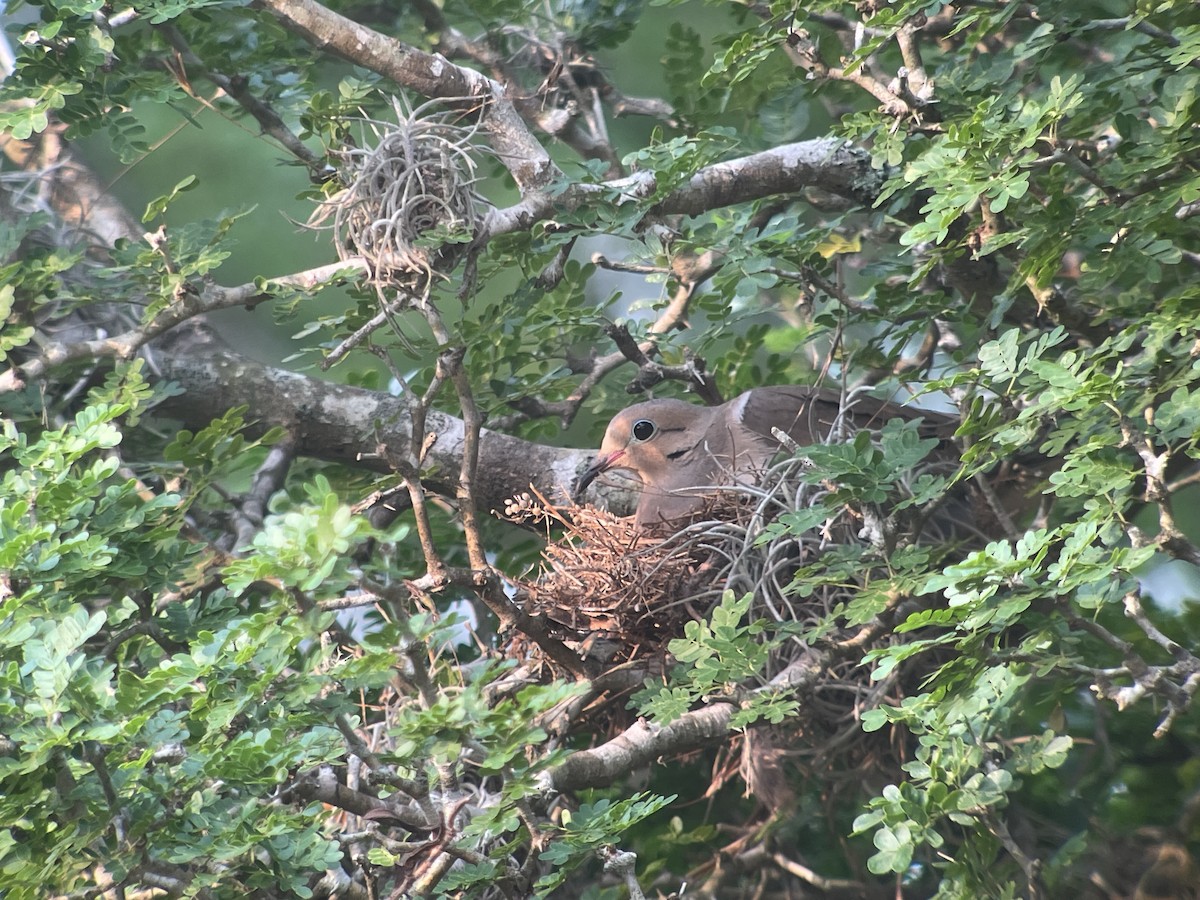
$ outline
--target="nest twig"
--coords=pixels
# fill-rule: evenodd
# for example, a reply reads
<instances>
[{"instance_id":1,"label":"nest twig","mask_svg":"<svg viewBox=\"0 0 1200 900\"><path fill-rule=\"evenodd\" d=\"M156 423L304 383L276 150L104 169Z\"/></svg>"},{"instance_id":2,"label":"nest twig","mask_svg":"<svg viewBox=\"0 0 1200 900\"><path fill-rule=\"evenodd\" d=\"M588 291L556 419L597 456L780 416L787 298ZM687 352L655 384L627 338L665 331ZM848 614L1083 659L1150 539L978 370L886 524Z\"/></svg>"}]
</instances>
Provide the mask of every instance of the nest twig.
<instances>
[{"instance_id":1,"label":"nest twig","mask_svg":"<svg viewBox=\"0 0 1200 900\"><path fill-rule=\"evenodd\" d=\"M509 502L505 514L512 519L537 519L563 527L563 537L546 545L539 577L518 584L528 613L546 616L556 627L559 638L582 653L603 654L607 663L616 664L660 652L670 638L677 636L684 621L695 616L695 611L669 608L664 602L669 585L697 592L709 576L701 557L680 550L673 542L641 535L631 522L591 506L554 507L542 498L524 494Z\"/></svg>"}]
</instances>

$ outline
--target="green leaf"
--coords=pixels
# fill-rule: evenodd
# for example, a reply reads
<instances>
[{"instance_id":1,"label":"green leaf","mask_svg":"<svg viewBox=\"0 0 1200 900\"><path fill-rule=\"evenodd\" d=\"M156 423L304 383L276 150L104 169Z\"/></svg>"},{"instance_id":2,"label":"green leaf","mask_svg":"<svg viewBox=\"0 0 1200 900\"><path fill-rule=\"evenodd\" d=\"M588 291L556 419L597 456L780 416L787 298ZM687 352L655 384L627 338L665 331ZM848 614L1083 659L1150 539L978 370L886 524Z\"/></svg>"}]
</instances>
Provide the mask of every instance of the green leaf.
<instances>
[{"instance_id":1,"label":"green leaf","mask_svg":"<svg viewBox=\"0 0 1200 900\"><path fill-rule=\"evenodd\" d=\"M142 223L148 223L164 214L169 207L181 194L192 190L199 186L199 179L193 175L189 175L178 182L168 194L156 198L148 203L141 219Z\"/></svg>"}]
</instances>

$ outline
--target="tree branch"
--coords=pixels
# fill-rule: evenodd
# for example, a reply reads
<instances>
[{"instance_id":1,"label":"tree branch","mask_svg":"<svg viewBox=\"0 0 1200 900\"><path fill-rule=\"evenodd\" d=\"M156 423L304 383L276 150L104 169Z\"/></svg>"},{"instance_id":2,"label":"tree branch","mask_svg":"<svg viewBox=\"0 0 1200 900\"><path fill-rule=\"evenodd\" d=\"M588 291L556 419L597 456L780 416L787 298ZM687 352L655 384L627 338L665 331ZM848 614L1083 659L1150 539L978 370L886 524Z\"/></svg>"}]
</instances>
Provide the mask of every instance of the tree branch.
<instances>
[{"instance_id":1,"label":"tree branch","mask_svg":"<svg viewBox=\"0 0 1200 900\"><path fill-rule=\"evenodd\" d=\"M253 6L268 10L286 28L319 50L332 53L356 65L362 66L426 97L477 103L483 127L497 156L513 176L522 194L542 191L563 175L518 114L506 94L505 86L471 69L454 64L440 54L430 54L361 25L312 0L254 0Z\"/></svg>"},{"instance_id":2,"label":"tree branch","mask_svg":"<svg viewBox=\"0 0 1200 900\"><path fill-rule=\"evenodd\" d=\"M289 371L260 364L227 350L208 328L194 323L169 333L155 346L160 352L163 378L177 382L184 392L164 401L161 409L192 427L201 427L236 406L249 405L254 434L278 424L294 431L298 455L389 473L387 447L406 448L412 439L411 398L330 383ZM548 497L564 497L578 469L586 463L586 451L544 446L485 429L480 432L478 476L474 489L476 501L481 511L503 508L504 500L532 485ZM432 409L427 412L427 429L433 439L423 462L428 487L448 497L454 497L466 437L462 420Z\"/></svg>"},{"instance_id":3,"label":"tree branch","mask_svg":"<svg viewBox=\"0 0 1200 900\"><path fill-rule=\"evenodd\" d=\"M719 701L685 714L667 725L658 725L642 719L599 747L577 751L558 764L538 774L538 782L543 791L559 792L604 786L663 756L673 756L724 741L728 736L730 720L738 707L733 703ZM810 650L788 666L758 691L773 692L786 689L803 698L806 690L816 683L828 665L832 654L828 651Z\"/></svg>"},{"instance_id":4,"label":"tree branch","mask_svg":"<svg viewBox=\"0 0 1200 900\"><path fill-rule=\"evenodd\" d=\"M418 831L432 831L440 825L435 819L431 819L414 806L400 803L391 803L353 789L340 782L333 766L324 765L304 775L285 789L284 796L292 794L305 801L317 800L359 816L369 816L377 821L387 818L393 819L408 829Z\"/></svg>"},{"instance_id":5,"label":"tree branch","mask_svg":"<svg viewBox=\"0 0 1200 900\"><path fill-rule=\"evenodd\" d=\"M197 293L183 290L175 300L148 322L111 336L88 340L65 342L52 341L44 345L40 354L16 368L0 373L0 393L21 388L26 381L42 377L54 368L79 359L131 359L147 344L183 322L218 310L240 306L250 308L273 298L275 294L261 288L258 281L228 288L207 284ZM342 262L332 263L271 280L267 283L286 288L309 291L340 276L365 271L366 263L356 257Z\"/></svg>"},{"instance_id":6,"label":"tree branch","mask_svg":"<svg viewBox=\"0 0 1200 900\"><path fill-rule=\"evenodd\" d=\"M174 24L165 24L157 27L176 52L184 64L200 70L205 77L246 110L259 124L264 134L268 135L307 167L314 178L333 173L332 167L307 147L274 110L251 92L245 78L231 77L208 67L195 55L182 32ZM182 72L177 73L172 69L187 90L186 77Z\"/></svg>"},{"instance_id":7,"label":"tree branch","mask_svg":"<svg viewBox=\"0 0 1200 900\"><path fill-rule=\"evenodd\" d=\"M685 184L668 195L647 213L654 218L671 215L696 215L718 208L744 203L778 194L796 193L805 188L817 188L868 206L875 202L888 174L872 167L869 153L836 137L824 137L784 145L729 161L717 163L700 170Z\"/></svg>"}]
</instances>

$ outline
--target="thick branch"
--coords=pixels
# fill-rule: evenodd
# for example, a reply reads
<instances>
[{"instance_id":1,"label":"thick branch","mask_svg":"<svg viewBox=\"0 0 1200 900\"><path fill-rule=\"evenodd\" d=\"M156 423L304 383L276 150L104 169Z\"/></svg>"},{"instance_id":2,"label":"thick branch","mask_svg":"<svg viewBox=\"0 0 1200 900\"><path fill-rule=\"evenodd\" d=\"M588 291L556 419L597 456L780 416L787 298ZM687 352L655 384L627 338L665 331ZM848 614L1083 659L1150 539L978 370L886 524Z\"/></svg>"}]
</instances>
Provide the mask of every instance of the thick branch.
<instances>
[{"instance_id":1,"label":"thick branch","mask_svg":"<svg viewBox=\"0 0 1200 900\"><path fill-rule=\"evenodd\" d=\"M647 221L673 215L691 216L776 195L794 195L812 187L866 206L873 205L889 173L872 168L869 153L838 138L824 137L785 145L702 168L684 185L673 191L647 212ZM510 207L491 210L477 240L482 243L498 235L526 230L538 221L575 210L596 201L596 194L617 192L631 203L654 192L654 172L639 172L625 178L600 185L579 184L553 198L536 192Z\"/></svg>"},{"instance_id":2,"label":"thick branch","mask_svg":"<svg viewBox=\"0 0 1200 900\"><path fill-rule=\"evenodd\" d=\"M157 343L163 377L179 384L184 392L166 401L161 409L193 428L202 427L231 408L248 404L257 430L281 424L295 433L296 451L300 455L388 472L387 447L406 447L411 439L410 399L326 382L289 371L262 365L229 351L205 328L195 325L181 327ZM563 497L586 457L584 451L544 446L484 429L480 436L478 476L474 489L478 507L483 512L501 508L505 499L532 484L548 497ZM462 420L430 409L425 429L435 437L422 465L425 485L453 498L466 439Z\"/></svg>"},{"instance_id":3,"label":"thick branch","mask_svg":"<svg viewBox=\"0 0 1200 900\"><path fill-rule=\"evenodd\" d=\"M179 384L184 391L162 407L190 428L202 428L235 406L249 406L249 418L258 430L280 424L296 435L296 454L388 472L387 447L405 447L412 438L408 400L384 394L330 384L313 378L259 364L233 352L201 322L205 313L225 307L254 304L268 298L254 282L226 289L210 283L168 307L151 322L98 341L53 345L20 368L0 373L0 382L44 373L52 364L89 356L125 357L152 349L155 374ZM35 142L0 138L0 150L20 165L44 170L45 192L52 199L54 211L86 232L93 251L99 255L119 239L138 240L141 232L136 223L51 131ZM481 435L477 504L483 514L503 507L505 499L532 486L550 499L563 499L588 456L584 451L540 445L484 430ZM462 421L432 410L428 429L435 437L426 460L428 487L453 498L464 438ZM362 262L349 260L273 280L273 284L306 290Z\"/></svg>"},{"instance_id":4,"label":"thick branch","mask_svg":"<svg viewBox=\"0 0 1200 900\"><path fill-rule=\"evenodd\" d=\"M673 756L722 742L728 737L730 720L738 707L730 702L715 702L700 709L689 712L664 727L641 719L607 743L592 749L577 751L538 777L543 790L561 792L607 785L641 767L652 763L661 756ZM819 679L829 662L829 652L811 651L783 670L762 689L768 691L789 690L800 696Z\"/></svg>"},{"instance_id":5,"label":"thick branch","mask_svg":"<svg viewBox=\"0 0 1200 900\"><path fill-rule=\"evenodd\" d=\"M817 188L868 206L874 203L887 176L886 172L872 168L869 153L838 138L826 137L781 146L747 156L709 166L696 173L687 184L672 192L650 211L650 216L695 215L714 209L747 202L778 194L796 193L805 188Z\"/></svg>"}]
</instances>

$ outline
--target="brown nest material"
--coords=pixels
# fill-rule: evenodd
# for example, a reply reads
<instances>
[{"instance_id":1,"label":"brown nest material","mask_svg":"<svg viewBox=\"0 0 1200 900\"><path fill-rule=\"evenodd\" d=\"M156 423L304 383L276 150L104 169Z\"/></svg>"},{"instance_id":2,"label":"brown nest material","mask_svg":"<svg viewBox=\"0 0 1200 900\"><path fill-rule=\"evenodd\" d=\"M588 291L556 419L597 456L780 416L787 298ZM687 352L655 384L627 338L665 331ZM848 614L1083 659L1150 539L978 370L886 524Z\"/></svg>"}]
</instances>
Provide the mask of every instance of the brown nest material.
<instances>
[{"instance_id":1,"label":"brown nest material","mask_svg":"<svg viewBox=\"0 0 1200 900\"><path fill-rule=\"evenodd\" d=\"M341 259L360 257L366 260L376 287L394 286L418 293L427 291L432 277L456 263L461 247L474 236L484 205L476 191L475 124L469 113L447 109L441 101L431 101L410 110L401 98L392 98L395 123L365 117L361 120L365 147L347 146L336 152L344 188L325 202L309 223L316 225L332 217L336 248Z\"/></svg>"},{"instance_id":2,"label":"brown nest material","mask_svg":"<svg viewBox=\"0 0 1200 900\"><path fill-rule=\"evenodd\" d=\"M638 531L633 521L590 506L557 507L540 497L523 494L507 503L506 518L562 526L562 535L548 543L536 577L519 585L528 613L543 615L570 631L602 635L625 645L615 656L622 661L639 656L639 649L656 649L680 633L683 622L704 616L727 591L756 597L750 615L778 623L817 625L830 620L838 605L854 597L886 567L885 557L898 541L963 545L976 542L971 510L957 499L943 504L934 516L908 523L879 509L844 506L830 511L821 521L803 532L775 526L781 515L814 508L827 496L827 489L801 477L807 463L792 458L764 472L758 485L742 484L715 490L700 511L667 537ZM853 545L865 548L868 561L851 579L825 590L799 591L792 582L797 571L831 551Z\"/></svg>"},{"instance_id":3,"label":"brown nest material","mask_svg":"<svg viewBox=\"0 0 1200 900\"><path fill-rule=\"evenodd\" d=\"M564 534L546 546L539 572L517 587L526 611L552 623L552 631L600 673L641 664L644 674L657 679L672 668L669 641L682 636L687 622L705 618L726 592L754 597L746 620L768 622L760 639L773 641L765 667L741 687L749 691L764 685L796 659L813 654L815 647L853 646L853 652L827 652L821 681L805 696L804 735L793 735L810 766L830 765L863 764L886 755L888 735L864 736L860 726L862 713L883 703L898 703L919 677L912 666L898 666L877 681L860 661L867 650L898 639L886 628L848 622L847 607L867 592L879 595L891 589L886 560L896 540L964 547L978 542L969 505L951 497L923 521L907 523L878 509L839 507L805 531L770 527L785 513L812 509L828 496L826 487L804 478L805 461L790 459L765 472L758 485L741 485L715 492L706 509L665 539L640 533L631 522L590 506L560 508L525 494L508 503L507 517L561 524ZM536 643L518 635L510 640L506 653L551 675L565 676ZM853 559L833 582L796 585L796 573L848 551Z\"/></svg>"},{"instance_id":4,"label":"brown nest material","mask_svg":"<svg viewBox=\"0 0 1200 900\"><path fill-rule=\"evenodd\" d=\"M683 549L675 541L643 536L631 522L591 506L572 506L560 509L523 495L509 504L508 517L531 516L563 525L564 535L546 546L539 576L519 585L527 613L547 617L558 637L582 655L613 665L662 652L666 642L682 633L683 623L707 613L708 605L693 605L688 598L703 595L714 573L703 554Z\"/></svg>"}]
</instances>

